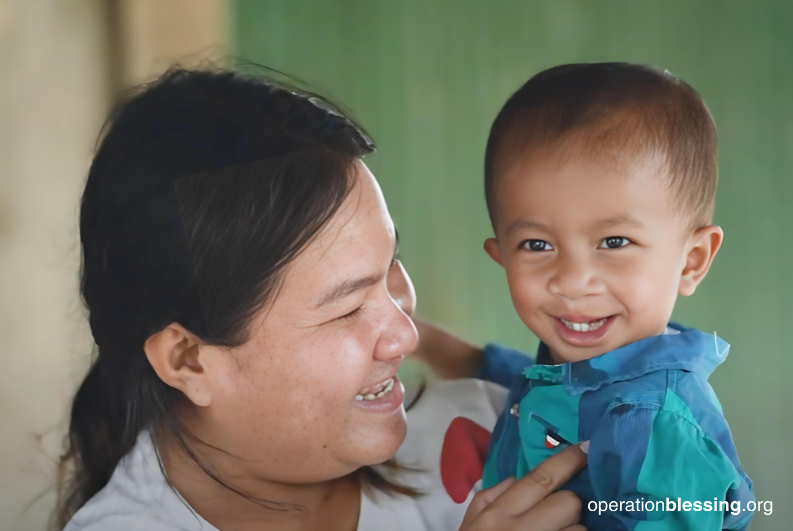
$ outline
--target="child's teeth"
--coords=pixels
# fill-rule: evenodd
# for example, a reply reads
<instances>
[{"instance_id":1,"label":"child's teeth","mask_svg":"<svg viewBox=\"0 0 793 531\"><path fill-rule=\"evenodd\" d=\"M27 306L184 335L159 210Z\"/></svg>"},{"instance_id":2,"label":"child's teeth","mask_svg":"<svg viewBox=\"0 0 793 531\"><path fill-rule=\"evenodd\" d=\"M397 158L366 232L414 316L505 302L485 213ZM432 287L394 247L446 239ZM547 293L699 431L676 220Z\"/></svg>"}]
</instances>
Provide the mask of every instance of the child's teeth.
<instances>
[{"instance_id":1,"label":"child's teeth","mask_svg":"<svg viewBox=\"0 0 793 531\"><path fill-rule=\"evenodd\" d=\"M604 324L607 319L605 318L603 319L597 320L583 323L573 322L562 319L561 320L566 327L575 331L583 332L587 332L597 330Z\"/></svg>"}]
</instances>

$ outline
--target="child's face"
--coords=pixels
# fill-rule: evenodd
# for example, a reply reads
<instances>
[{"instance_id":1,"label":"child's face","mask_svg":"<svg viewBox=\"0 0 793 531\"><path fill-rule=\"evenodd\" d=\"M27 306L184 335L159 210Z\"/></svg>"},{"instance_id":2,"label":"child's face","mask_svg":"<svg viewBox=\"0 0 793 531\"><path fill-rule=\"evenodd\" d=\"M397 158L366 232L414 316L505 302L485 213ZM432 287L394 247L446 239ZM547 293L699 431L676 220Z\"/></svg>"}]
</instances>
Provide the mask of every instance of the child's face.
<instances>
[{"instance_id":1,"label":"child's face","mask_svg":"<svg viewBox=\"0 0 793 531\"><path fill-rule=\"evenodd\" d=\"M612 164L572 157L566 160L559 149L551 149L540 155L519 157L497 180L495 185L496 239L487 240L485 247L489 254L505 268L513 303L521 319L550 349L556 364L594 357L634 341L662 333L670 318L678 292L689 296L704 276L721 241L721 229L711 226L692 232L687 219L675 212L668 182L652 164Z\"/></svg>"}]
</instances>

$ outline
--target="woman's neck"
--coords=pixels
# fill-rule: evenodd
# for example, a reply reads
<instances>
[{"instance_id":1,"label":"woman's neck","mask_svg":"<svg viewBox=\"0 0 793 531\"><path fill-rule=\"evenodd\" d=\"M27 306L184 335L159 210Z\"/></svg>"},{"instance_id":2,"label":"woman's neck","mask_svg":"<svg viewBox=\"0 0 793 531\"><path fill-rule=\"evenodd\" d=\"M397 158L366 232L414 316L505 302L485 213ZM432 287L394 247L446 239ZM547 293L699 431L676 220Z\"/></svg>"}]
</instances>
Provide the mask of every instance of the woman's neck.
<instances>
[{"instance_id":1,"label":"woman's neck","mask_svg":"<svg viewBox=\"0 0 793 531\"><path fill-rule=\"evenodd\" d=\"M244 470L236 459L216 449L191 447L194 453L226 486L211 477L174 442L170 439L158 444L161 459L169 482L198 514L221 531L288 531L313 531L329 529L344 531L356 531L359 516L361 495L360 483L355 474L326 482L304 485L283 484L255 477Z\"/></svg>"}]
</instances>

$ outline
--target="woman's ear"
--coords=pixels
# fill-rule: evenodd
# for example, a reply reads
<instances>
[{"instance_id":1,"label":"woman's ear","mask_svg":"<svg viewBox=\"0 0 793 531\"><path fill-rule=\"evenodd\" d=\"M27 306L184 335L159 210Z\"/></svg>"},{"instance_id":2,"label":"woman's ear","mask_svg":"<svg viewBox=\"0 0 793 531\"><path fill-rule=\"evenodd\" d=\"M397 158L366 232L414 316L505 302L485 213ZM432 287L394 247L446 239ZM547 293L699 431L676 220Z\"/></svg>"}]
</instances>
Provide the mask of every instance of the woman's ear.
<instances>
[{"instance_id":1,"label":"woman's ear","mask_svg":"<svg viewBox=\"0 0 793 531\"><path fill-rule=\"evenodd\" d=\"M706 275L714 258L720 247L723 240L723 232L721 228L715 225L709 225L694 232L689 241L685 265L682 272L678 291L680 295L689 296L694 293L698 285Z\"/></svg>"},{"instance_id":2,"label":"woman's ear","mask_svg":"<svg viewBox=\"0 0 793 531\"><path fill-rule=\"evenodd\" d=\"M159 332L149 337L144 344L144 350L149 362L160 379L166 384L183 392L191 402L197 406L208 406L211 402L210 386L200 357L199 344L196 338L182 326L177 323L172 323Z\"/></svg>"},{"instance_id":3,"label":"woman's ear","mask_svg":"<svg viewBox=\"0 0 793 531\"><path fill-rule=\"evenodd\" d=\"M488 255L496 262L503 267L503 265L500 252L496 238L487 238L484 244L484 248Z\"/></svg>"}]
</instances>

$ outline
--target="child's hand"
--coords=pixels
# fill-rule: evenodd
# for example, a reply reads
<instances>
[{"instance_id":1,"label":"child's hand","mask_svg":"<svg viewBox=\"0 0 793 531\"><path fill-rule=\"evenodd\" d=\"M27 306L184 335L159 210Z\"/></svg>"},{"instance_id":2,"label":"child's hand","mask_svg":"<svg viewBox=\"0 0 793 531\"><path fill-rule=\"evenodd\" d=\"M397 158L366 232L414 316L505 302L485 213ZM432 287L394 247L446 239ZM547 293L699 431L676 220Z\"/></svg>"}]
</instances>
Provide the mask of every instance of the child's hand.
<instances>
[{"instance_id":1,"label":"child's hand","mask_svg":"<svg viewBox=\"0 0 793 531\"><path fill-rule=\"evenodd\" d=\"M582 507L581 502L577 496L569 491L557 491L557 489L586 465L587 456L578 445L574 445L549 458L519 481L510 478L489 489L481 491L474 496L459 531L587 531L579 524Z\"/></svg>"}]
</instances>

